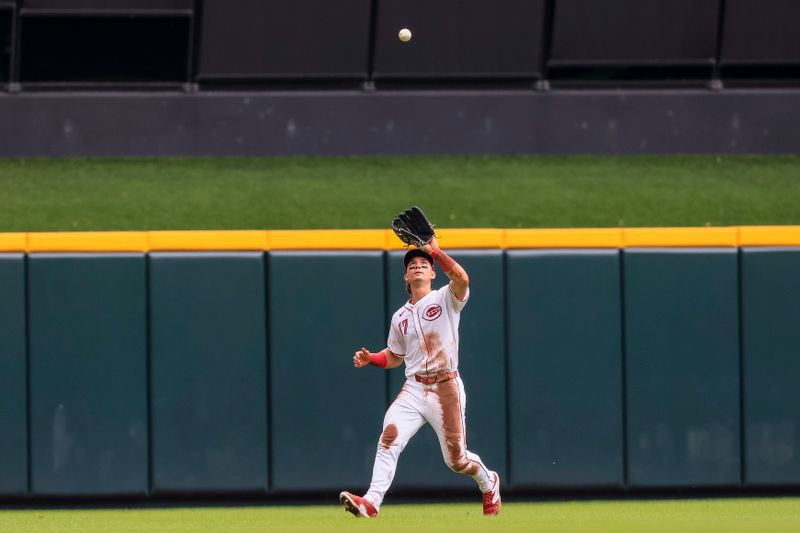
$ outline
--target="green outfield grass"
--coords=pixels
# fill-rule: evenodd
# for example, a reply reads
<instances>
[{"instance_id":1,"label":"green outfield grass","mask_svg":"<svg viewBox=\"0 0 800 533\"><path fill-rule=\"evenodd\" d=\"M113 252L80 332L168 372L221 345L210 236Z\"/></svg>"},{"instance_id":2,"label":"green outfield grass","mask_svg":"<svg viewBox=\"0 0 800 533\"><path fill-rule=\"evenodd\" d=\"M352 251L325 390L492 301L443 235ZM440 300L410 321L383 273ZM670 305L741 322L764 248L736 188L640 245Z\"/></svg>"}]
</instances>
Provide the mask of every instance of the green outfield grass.
<instances>
[{"instance_id":1,"label":"green outfield grass","mask_svg":"<svg viewBox=\"0 0 800 533\"><path fill-rule=\"evenodd\" d=\"M499 517L483 517L478 504L385 505L378 520L356 519L337 506L255 507L110 510L26 510L0 511L0 530L5 533L28 532L72 532L76 533L123 532L199 532L217 533L285 531L330 532L355 531L384 532L478 532L630 533L659 532L698 533L795 533L800 530L800 498L778 498L774 499L717 499L638 501L600 501L561 503L506 503Z\"/></svg>"},{"instance_id":2,"label":"green outfield grass","mask_svg":"<svg viewBox=\"0 0 800 533\"><path fill-rule=\"evenodd\" d=\"M419 204L440 227L578 227L800 224L800 156L768 156L488 157L464 157L340 157L112 159L0 159L0 231L200 229L386 228L391 215L413 204Z\"/></svg>"}]
</instances>

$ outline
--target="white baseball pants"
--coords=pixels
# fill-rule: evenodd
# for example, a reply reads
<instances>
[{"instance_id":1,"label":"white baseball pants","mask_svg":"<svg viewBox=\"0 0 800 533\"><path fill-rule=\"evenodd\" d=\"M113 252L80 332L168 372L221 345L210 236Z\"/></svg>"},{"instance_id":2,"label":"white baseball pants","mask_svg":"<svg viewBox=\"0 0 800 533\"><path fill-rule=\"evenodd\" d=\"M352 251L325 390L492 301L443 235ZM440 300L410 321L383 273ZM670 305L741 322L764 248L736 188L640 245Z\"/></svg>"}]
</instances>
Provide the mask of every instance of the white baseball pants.
<instances>
[{"instance_id":1,"label":"white baseball pants","mask_svg":"<svg viewBox=\"0 0 800 533\"><path fill-rule=\"evenodd\" d=\"M364 497L378 509L392 482L399 456L413 435L426 423L430 423L438 437L445 462L450 469L458 473L470 475L477 483L482 493L492 488L492 480L488 469L482 462L479 456L466 450L466 434L465 417L466 397L462 380L456 377L436 384L423 384L411 379L406 381L397 397L387 411L384 419L383 428L377 448L371 485Z\"/></svg>"}]
</instances>

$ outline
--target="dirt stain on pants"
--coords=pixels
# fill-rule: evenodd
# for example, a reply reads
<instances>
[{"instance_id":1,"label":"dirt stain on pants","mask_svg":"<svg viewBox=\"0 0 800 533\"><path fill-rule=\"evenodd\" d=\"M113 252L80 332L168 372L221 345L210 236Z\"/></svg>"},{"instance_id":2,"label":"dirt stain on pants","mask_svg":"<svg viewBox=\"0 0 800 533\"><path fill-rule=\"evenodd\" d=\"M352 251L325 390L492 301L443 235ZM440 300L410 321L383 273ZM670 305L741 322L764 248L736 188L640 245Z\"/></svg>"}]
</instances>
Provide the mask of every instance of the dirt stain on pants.
<instances>
[{"instance_id":1,"label":"dirt stain on pants","mask_svg":"<svg viewBox=\"0 0 800 533\"><path fill-rule=\"evenodd\" d=\"M437 395L442 415L442 426L447 450L446 463L453 471L473 476L478 472L480 465L468 459L466 453L466 440L464 424L462 418L458 384L454 378L439 383L432 387L432 391Z\"/></svg>"},{"instance_id":2,"label":"dirt stain on pants","mask_svg":"<svg viewBox=\"0 0 800 533\"><path fill-rule=\"evenodd\" d=\"M397 425L393 424L388 424L381 434L380 440L380 444L384 449L388 449L395 441L398 435Z\"/></svg>"}]
</instances>

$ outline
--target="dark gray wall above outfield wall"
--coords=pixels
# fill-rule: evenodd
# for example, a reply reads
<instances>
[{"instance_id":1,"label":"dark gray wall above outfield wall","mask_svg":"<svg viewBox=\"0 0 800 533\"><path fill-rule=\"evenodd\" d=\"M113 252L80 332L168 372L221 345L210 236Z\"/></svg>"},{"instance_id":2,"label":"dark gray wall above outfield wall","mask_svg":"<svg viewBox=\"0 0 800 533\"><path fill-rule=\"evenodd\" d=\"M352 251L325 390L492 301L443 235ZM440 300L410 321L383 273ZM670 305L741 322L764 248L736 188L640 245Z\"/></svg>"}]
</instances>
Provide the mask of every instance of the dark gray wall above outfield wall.
<instances>
[{"instance_id":1,"label":"dark gray wall above outfield wall","mask_svg":"<svg viewBox=\"0 0 800 533\"><path fill-rule=\"evenodd\" d=\"M800 153L800 89L778 89L709 91L700 89L648 90L624 90L480 91L476 90L402 91L335 91L156 93L36 93L0 94L0 156L243 156L276 155L468 154L477 153L516 154L760 153Z\"/></svg>"}]
</instances>

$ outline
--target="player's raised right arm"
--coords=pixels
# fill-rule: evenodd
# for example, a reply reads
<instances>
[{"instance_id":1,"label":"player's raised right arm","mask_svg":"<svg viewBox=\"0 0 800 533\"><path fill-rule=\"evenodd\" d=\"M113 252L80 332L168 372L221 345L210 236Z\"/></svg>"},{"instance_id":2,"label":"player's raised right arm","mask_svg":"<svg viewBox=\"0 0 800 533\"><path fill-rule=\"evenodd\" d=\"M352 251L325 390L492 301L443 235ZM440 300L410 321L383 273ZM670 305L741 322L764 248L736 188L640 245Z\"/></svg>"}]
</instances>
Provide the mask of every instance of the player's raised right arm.
<instances>
[{"instance_id":1,"label":"player's raised right arm","mask_svg":"<svg viewBox=\"0 0 800 533\"><path fill-rule=\"evenodd\" d=\"M430 243L424 245L423 249L438 263L450 280L450 285L455 296L459 300L463 301L466 296L469 283L469 277L463 267L442 250L438 246L437 238L433 237Z\"/></svg>"},{"instance_id":2,"label":"player's raised right arm","mask_svg":"<svg viewBox=\"0 0 800 533\"><path fill-rule=\"evenodd\" d=\"M358 351L354 353L353 363L355 368L361 368L371 364L383 368L394 368L402 365L402 358L396 355L387 348L385 348L379 352L375 353L369 352L364 346Z\"/></svg>"}]
</instances>

